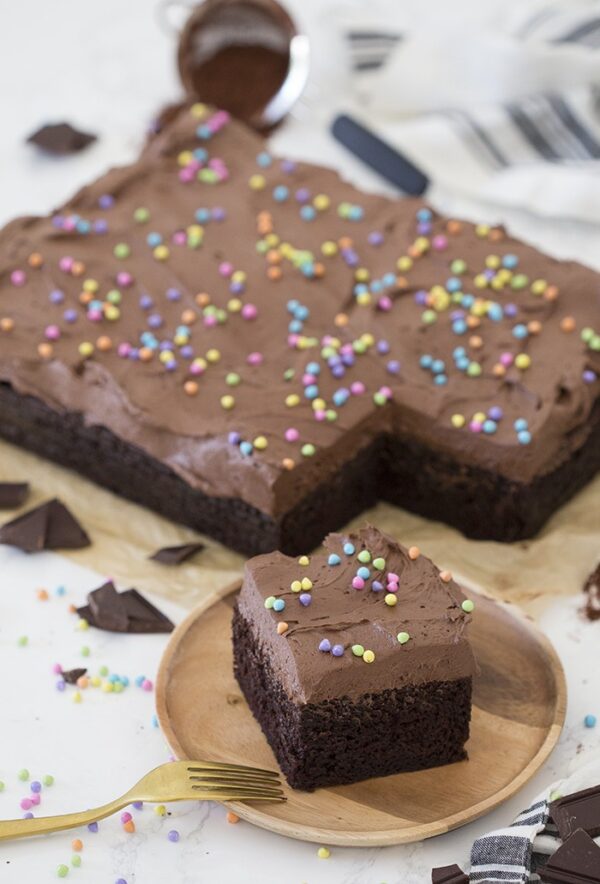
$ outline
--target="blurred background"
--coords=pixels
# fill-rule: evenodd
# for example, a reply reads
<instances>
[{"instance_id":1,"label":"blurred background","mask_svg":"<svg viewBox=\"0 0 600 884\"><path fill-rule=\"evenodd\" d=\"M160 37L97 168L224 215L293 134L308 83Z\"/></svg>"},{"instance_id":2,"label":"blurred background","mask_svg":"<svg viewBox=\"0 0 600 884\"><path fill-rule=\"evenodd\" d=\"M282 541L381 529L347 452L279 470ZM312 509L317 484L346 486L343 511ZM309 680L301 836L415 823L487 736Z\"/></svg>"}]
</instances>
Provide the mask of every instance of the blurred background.
<instances>
[{"instance_id":1,"label":"blurred background","mask_svg":"<svg viewBox=\"0 0 600 884\"><path fill-rule=\"evenodd\" d=\"M600 181L600 4L595 0L558 3L523 0L463 0L420 3L409 0L287 0L286 7L311 45L310 76L301 99L272 137L274 150L333 165L364 188L394 190L335 141L330 134L331 121L339 113L348 111L415 161L433 180L427 196L442 210L483 220L507 222L513 231L556 253L599 265ZM148 0L52 0L22 0L3 7L0 35L0 69L2 125L0 132L0 222L18 214L45 212L59 204L79 186L109 167L135 158L151 121L164 106L184 95L176 63L179 35L168 19L185 20L186 11L165 15L164 4ZM87 149L66 158L49 158L24 141L44 123L66 121L99 137Z\"/></svg>"}]
</instances>

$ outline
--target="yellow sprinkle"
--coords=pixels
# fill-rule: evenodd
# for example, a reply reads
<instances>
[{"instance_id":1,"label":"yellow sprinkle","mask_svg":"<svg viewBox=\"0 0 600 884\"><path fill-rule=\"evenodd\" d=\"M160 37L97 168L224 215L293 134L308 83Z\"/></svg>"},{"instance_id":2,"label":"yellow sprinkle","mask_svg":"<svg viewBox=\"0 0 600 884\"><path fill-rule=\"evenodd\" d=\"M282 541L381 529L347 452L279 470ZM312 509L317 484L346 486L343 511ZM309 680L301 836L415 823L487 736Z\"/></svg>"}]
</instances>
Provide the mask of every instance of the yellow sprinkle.
<instances>
[{"instance_id":1,"label":"yellow sprinkle","mask_svg":"<svg viewBox=\"0 0 600 884\"><path fill-rule=\"evenodd\" d=\"M266 185L266 181L263 175L255 174L250 177L249 181L249 185L251 189L256 191L264 189Z\"/></svg>"},{"instance_id":2,"label":"yellow sprinkle","mask_svg":"<svg viewBox=\"0 0 600 884\"><path fill-rule=\"evenodd\" d=\"M396 266L399 271L404 272L411 269L413 265L413 261L411 257L407 256L402 256L397 260Z\"/></svg>"},{"instance_id":3,"label":"yellow sprinkle","mask_svg":"<svg viewBox=\"0 0 600 884\"><path fill-rule=\"evenodd\" d=\"M312 409L315 411L324 411L326 408L326 401L321 398L317 398L312 401Z\"/></svg>"},{"instance_id":4,"label":"yellow sprinkle","mask_svg":"<svg viewBox=\"0 0 600 884\"><path fill-rule=\"evenodd\" d=\"M357 303L361 306L368 306L371 304L372 300L371 294L368 292L362 292L356 296Z\"/></svg>"},{"instance_id":5,"label":"yellow sprinkle","mask_svg":"<svg viewBox=\"0 0 600 884\"><path fill-rule=\"evenodd\" d=\"M478 412L473 415L473 420L478 423L483 423L486 419L486 414L482 412Z\"/></svg>"},{"instance_id":6,"label":"yellow sprinkle","mask_svg":"<svg viewBox=\"0 0 600 884\"><path fill-rule=\"evenodd\" d=\"M321 251L323 255L327 257L331 257L337 254L338 248L336 243L332 241L325 241L321 246Z\"/></svg>"},{"instance_id":7,"label":"yellow sprinkle","mask_svg":"<svg viewBox=\"0 0 600 884\"><path fill-rule=\"evenodd\" d=\"M76 628L81 631L85 631L89 628L89 624L87 620L83 618L80 618L77 623Z\"/></svg>"},{"instance_id":8,"label":"yellow sprinkle","mask_svg":"<svg viewBox=\"0 0 600 884\"><path fill-rule=\"evenodd\" d=\"M490 226L481 224L475 227L475 232L477 236L483 238L487 237L490 231Z\"/></svg>"},{"instance_id":9,"label":"yellow sprinkle","mask_svg":"<svg viewBox=\"0 0 600 884\"><path fill-rule=\"evenodd\" d=\"M314 197L313 203L314 207L319 211L326 210L330 205L330 198L325 194L319 194Z\"/></svg>"},{"instance_id":10,"label":"yellow sprinkle","mask_svg":"<svg viewBox=\"0 0 600 884\"><path fill-rule=\"evenodd\" d=\"M301 586L303 590L309 590L313 588L313 584L312 582L308 577L304 577L301 582Z\"/></svg>"},{"instance_id":11,"label":"yellow sprinkle","mask_svg":"<svg viewBox=\"0 0 600 884\"><path fill-rule=\"evenodd\" d=\"M215 363L219 361L221 357L221 352L217 349L209 349L206 354L206 360L211 363Z\"/></svg>"},{"instance_id":12,"label":"yellow sprinkle","mask_svg":"<svg viewBox=\"0 0 600 884\"><path fill-rule=\"evenodd\" d=\"M228 301L227 305L227 309L232 313L237 313L241 311L243 305L241 300L237 298L233 298Z\"/></svg>"},{"instance_id":13,"label":"yellow sprinkle","mask_svg":"<svg viewBox=\"0 0 600 884\"><path fill-rule=\"evenodd\" d=\"M291 583L291 587L292 592L298 593L300 592L302 588L302 584L300 580L295 580Z\"/></svg>"},{"instance_id":14,"label":"yellow sprinkle","mask_svg":"<svg viewBox=\"0 0 600 884\"><path fill-rule=\"evenodd\" d=\"M157 245L153 250L153 254L154 258L158 261L165 261L169 256L169 248L165 245Z\"/></svg>"},{"instance_id":15,"label":"yellow sprinkle","mask_svg":"<svg viewBox=\"0 0 600 884\"><path fill-rule=\"evenodd\" d=\"M285 403L287 407L292 407L297 406L300 402L300 398L298 394L289 394L285 399Z\"/></svg>"},{"instance_id":16,"label":"yellow sprinkle","mask_svg":"<svg viewBox=\"0 0 600 884\"><path fill-rule=\"evenodd\" d=\"M107 680L103 680L101 686L102 691L108 693L113 692L113 683Z\"/></svg>"},{"instance_id":17,"label":"yellow sprinkle","mask_svg":"<svg viewBox=\"0 0 600 884\"><path fill-rule=\"evenodd\" d=\"M364 268L358 268L355 272L355 279L359 282L364 282L368 281L370 277L370 273L368 269L363 267Z\"/></svg>"},{"instance_id":18,"label":"yellow sprinkle","mask_svg":"<svg viewBox=\"0 0 600 884\"><path fill-rule=\"evenodd\" d=\"M73 702L77 703L81 703L82 699L82 695L79 691L75 691L72 697Z\"/></svg>"},{"instance_id":19,"label":"yellow sprinkle","mask_svg":"<svg viewBox=\"0 0 600 884\"><path fill-rule=\"evenodd\" d=\"M120 317L120 310L117 306L113 305L107 305L104 309L104 314L107 320L112 321L117 321Z\"/></svg>"},{"instance_id":20,"label":"yellow sprinkle","mask_svg":"<svg viewBox=\"0 0 600 884\"><path fill-rule=\"evenodd\" d=\"M253 444L255 448L259 450L263 450L267 448L268 444L268 439L264 436L259 436L254 439Z\"/></svg>"},{"instance_id":21,"label":"yellow sprinkle","mask_svg":"<svg viewBox=\"0 0 600 884\"><path fill-rule=\"evenodd\" d=\"M373 651L371 650L365 650L362 656L363 661L367 663L372 663L375 659L375 655Z\"/></svg>"},{"instance_id":22,"label":"yellow sprinkle","mask_svg":"<svg viewBox=\"0 0 600 884\"><path fill-rule=\"evenodd\" d=\"M82 287L84 291L93 293L97 292L99 288L99 284L97 280L93 279L86 279L83 283Z\"/></svg>"},{"instance_id":23,"label":"yellow sprinkle","mask_svg":"<svg viewBox=\"0 0 600 884\"><path fill-rule=\"evenodd\" d=\"M308 556L304 555L298 559L298 564L303 565L301 566L306 566L309 564L310 560Z\"/></svg>"},{"instance_id":24,"label":"yellow sprinkle","mask_svg":"<svg viewBox=\"0 0 600 884\"><path fill-rule=\"evenodd\" d=\"M231 395L228 394L221 397L220 402L222 408L226 410L230 410L234 407L235 403L235 398Z\"/></svg>"},{"instance_id":25,"label":"yellow sprinkle","mask_svg":"<svg viewBox=\"0 0 600 884\"><path fill-rule=\"evenodd\" d=\"M465 426L466 420L464 415L456 413L452 415L451 420L452 426L456 428L461 428Z\"/></svg>"},{"instance_id":26,"label":"yellow sprinkle","mask_svg":"<svg viewBox=\"0 0 600 884\"><path fill-rule=\"evenodd\" d=\"M330 856L330 851L328 848L324 847L320 847L317 852L317 855L319 859L328 859Z\"/></svg>"},{"instance_id":27,"label":"yellow sprinkle","mask_svg":"<svg viewBox=\"0 0 600 884\"><path fill-rule=\"evenodd\" d=\"M182 151L178 154L177 161L180 167L184 167L190 164L193 159L193 155L191 151L187 150Z\"/></svg>"},{"instance_id":28,"label":"yellow sprinkle","mask_svg":"<svg viewBox=\"0 0 600 884\"><path fill-rule=\"evenodd\" d=\"M204 103L196 102L191 106L190 111L191 116L196 119L201 120L205 118L208 111L207 107Z\"/></svg>"},{"instance_id":29,"label":"yellow sprinkle","mask_svg":"<svg viewBox=\"0 0 600 884\"><path fill-rule=\"evenodd\" d=\"M155 814L159 815L160 816L165 816L167 811L166 812L166 808L164 805L160 804L155 806L154 809Z\"/></svg>"},{"instance_id":30,"label":"yellow sprinkle","mask_svg":"<svg viewBox=\"0 0 600 884\"><path fill-rule=\"evenodd\" d=\"M397 599L396 595L393 593L388 593L387 595L386 593L384 600L386 604L387 605L392 607L396 605L398 600Z\"/></svg>"},{"instance_id":31,"label":"yellow sprinkle","mask_svg":"<svg viewBox=\"0 0 600 884\"><path fill-rule=\"evenodd\" d=\"M515 366L521 370L525 370L530 367L531 363L531 359L529 355L524 353L516 355L515 362Z\"/></svg>"},{"instance_id":32,"label":"yellow sprinkle","mask_svg":"<svg viewBox=\"0 0 600 884\"><path fill-rule=\"evenodd\" d=\"M78 350L79 354L85 358L92 355L94 351L94 345L90 342L83 342L79 345Z\"/></svg>"}]
</instances>

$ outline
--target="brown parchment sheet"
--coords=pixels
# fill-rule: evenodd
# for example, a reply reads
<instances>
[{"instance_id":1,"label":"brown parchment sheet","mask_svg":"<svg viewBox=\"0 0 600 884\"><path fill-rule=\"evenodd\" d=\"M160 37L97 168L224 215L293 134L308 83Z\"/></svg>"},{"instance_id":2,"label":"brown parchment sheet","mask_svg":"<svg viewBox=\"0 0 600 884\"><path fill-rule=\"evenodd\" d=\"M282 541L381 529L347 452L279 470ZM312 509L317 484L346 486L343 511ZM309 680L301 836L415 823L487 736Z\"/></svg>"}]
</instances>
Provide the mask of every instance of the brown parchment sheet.
<instances>
[{"instance_id":1,"label":"brown parchment sheet","mask_svg":"<svg viewBox=\"0 0 600 884\"><path fill-rule=\"evenodd\" d=\"M92 539L92 545L87 549L63 553L72 560L113 578L121 588L132 586L161 595L189 608L213 592L226 586L241 576L244 558L215 542L100 488L68 470L0 441L0 481L30 481L32 492L22 512L53 496L60 498L78 518ZM520 605L534 615L556 597L580 592L586 577L600 559L600 475L556 514L538 536L531 540L509 544L468 540L455 530L382 503L349 524L354 528L368 521L407 544L416 544L441 567L449 569L469 583L480 587L489 593ZM169 567L147 560L160 547L185 543L199 539L206 543L206 549L191 560L179 566ZM18 512L0 513L0 521L7 521Z\"/></svg>"}]
</instances>

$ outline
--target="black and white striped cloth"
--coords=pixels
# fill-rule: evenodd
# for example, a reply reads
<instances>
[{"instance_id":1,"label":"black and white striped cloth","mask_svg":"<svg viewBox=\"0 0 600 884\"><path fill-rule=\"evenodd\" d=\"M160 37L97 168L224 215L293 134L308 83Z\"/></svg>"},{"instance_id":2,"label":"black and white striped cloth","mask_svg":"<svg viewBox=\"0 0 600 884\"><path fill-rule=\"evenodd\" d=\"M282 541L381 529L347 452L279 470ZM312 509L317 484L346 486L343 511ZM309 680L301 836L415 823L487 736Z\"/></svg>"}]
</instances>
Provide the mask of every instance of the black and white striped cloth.
<instances>
[{"instance_id":1,"label":"black and white striped cloth","mask_svg":"<svg viewBox=\"0 0 600 884\"><path fill-rule=\"evenodd\" d=\"M342 24L349 48L359 108L366 122L420 165L434 183L468 196L526 208L547 216L570 217L600 224L600 0L518 3L518 15L500 16L488 26L472 22L467 10L461 21L461 0L453 1L454 25L435 28L428 19L421 28L418 22L402 20L402 5L393 0L386 15L381 15L381 2L374 1L372 18L365 11Z\"/></svg>"},{"instance_id":2,"label":"black and white striped cloth","mask_svg":"<svg viewBox=\"0 0 600 884\"><path fill-rule=\"evenodd\" d=\"M521 812L510 826L492 831L479 837L474 843L471 850L470 884L533 884L540 881L539 871L561 844L556 827L549 818L549 803L560 795L568 795L600 782L600 751L596 750L575 757L570 767L570 773L565 779L554 784L534 799L528 808Z\"/></svg>"}]
</instances>

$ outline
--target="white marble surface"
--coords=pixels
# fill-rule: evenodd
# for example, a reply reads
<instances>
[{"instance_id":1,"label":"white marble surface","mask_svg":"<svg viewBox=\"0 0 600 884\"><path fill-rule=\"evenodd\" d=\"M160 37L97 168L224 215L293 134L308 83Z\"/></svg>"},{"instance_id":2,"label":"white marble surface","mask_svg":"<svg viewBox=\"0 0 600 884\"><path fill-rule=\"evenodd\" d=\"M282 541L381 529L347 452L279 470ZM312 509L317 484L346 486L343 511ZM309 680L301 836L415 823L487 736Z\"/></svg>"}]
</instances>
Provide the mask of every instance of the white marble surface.
<instances>
[{"instance_id":1,"label":"white marble surface","mask_svg":"<svg viewBox=\"0 0 600 884\"><path fill-rule=\"evenodd\" d=\"M3 5L0 32L0 221L21 213L45 212L107 166L131 160L137 151L145 125L159 105L178 95L172 40L159 28L151 0L52 0L23 0ZM78 633L65 608L99 583L99 576L49 554L32 557L0 547L0 706L1 710L0 777L7 786L0 796L0 816L8 817L22 814L18 802L27 792L16 771L26 766L36 778L51 772L56 778L55 786L43 792L43 812L62 812L104 801L126 787L148 768L166 759L168 753L158 730L152 725L153 695L132 687L119 697L87 690L80 705L55 690L51 667L56 660L66 667L79 665L81 645L90 645L92 670L103 664L133 678L142 673L153 678L164 641L164 637L119 637L96 632ZM489 816L454 833L421 844L377 850L333 849L329 860L318 860L315 845L293 842L240 823L236 828L227 824L220 806L171 806L171 817L160 820L149 807L135 814L137 832L124 834L117 818L101 823L99 834L83 833L82 868L70 870L69 879L104 884L123 878L130 884L154 884L168 880L188 884L214 879L275 884L422 884L433 865L467 860L470 843L482 830L506 823L536 791L563 774L577 750L597 744L597 732L583 729L583 715L600 710L593 674L600 662L597 626L585 623L578 614L578 598L560 602L545 613L541 623L557 646L567 671L570 695L567 727L559 746L544 769L522 793ZM334 23L339 3L328 0L295 0L290 4L306 23L314 44L317 63L305 101L275 139L280 150L337 165L365 187L382 187L378 180L336 146L326 132L333 111L352 104ZM501 214L491 206L477 206L433 190L433 200L449 211L508 222L512 229L560 255L575 255L599 266L597 229L565 222L540 222L526 213ZM7 883L53 881L58 863L69 863L71 834L41 840L0 845L0 880ZM79 156L63 161L41 159L22 139L44 121L67 119L101 135L97 144ZM485 4L464 1L479 15L496 15L503 4L492 0ZM440 1L419 7L419 15L443 15L444 3ZM49 602L37 601L35 591L41 585L51 590ZM166 832L173 827L181 831L180 843L169 843ZM53 594L57 585L64 584L68 593L62 598ZM26 648L16 644L21 634L30 637ZM160 602L177 620L182 613Z\"/></svg>"}]
</instances>

